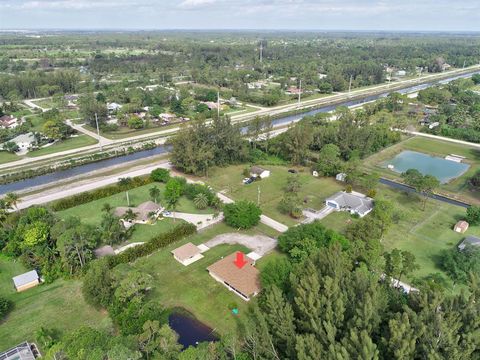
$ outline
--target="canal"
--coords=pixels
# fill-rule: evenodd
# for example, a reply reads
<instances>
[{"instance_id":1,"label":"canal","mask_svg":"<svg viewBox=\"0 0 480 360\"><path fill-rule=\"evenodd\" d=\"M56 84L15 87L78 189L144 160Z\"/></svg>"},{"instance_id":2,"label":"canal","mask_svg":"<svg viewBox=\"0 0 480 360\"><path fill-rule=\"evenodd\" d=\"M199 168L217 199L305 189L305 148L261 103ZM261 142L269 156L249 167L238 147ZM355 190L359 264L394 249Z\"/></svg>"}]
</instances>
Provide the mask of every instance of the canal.
<instances>
[{"instance_id":1,"label":"canal","mask_svg":"<svg viewBox=\"0 0 480 360\"><path fill-rule=\"evenodd\" d=\"M0 185L0 195L10 192L16 192L33 187L46 185L58 181L68 179L72 177L131 161L138 160L152 156L167 153L168 149L166 146L162 145L154 149L141 151L134 153L83 165L78 166L70 169L57 171L53 173L38 176L23 180L13 182L8 184ZM299 119L299 117L329 112L340 106L352 106L367 103L387 96L391 92L386 92L381 94L369 96L355 100L351 100L306 111L300 114L289 115L273 120L274 127L289 124ZM442 83L444 84L457 79L470 77L479 71L466 74L460 75L439 81L412 86L396 91L404 94L418 91L429 87L437 83ZM246 126L241 130L246 132Z\"/></svg>"}]
</instances>

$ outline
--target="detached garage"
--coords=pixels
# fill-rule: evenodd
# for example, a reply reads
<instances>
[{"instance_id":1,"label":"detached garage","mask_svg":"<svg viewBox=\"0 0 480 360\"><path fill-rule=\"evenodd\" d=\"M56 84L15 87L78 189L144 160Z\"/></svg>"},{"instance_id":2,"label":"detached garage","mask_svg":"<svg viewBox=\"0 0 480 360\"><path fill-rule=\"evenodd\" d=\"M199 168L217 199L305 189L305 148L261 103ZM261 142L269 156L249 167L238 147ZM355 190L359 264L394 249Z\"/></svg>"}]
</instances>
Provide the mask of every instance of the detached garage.
<instances>
[{"instance_id":1,"label":"detached garage","mask_svg":"<svg viewBox=\"0 0 480 360\"><path fill-rule=\"evenodd\" d=\"M41 280L36 270L33 270L26 273L13 277L12 281L13 279L14 286L17 292L20 292L31 288L36 286L41 283Z\"/></svg>"}]
</instances>

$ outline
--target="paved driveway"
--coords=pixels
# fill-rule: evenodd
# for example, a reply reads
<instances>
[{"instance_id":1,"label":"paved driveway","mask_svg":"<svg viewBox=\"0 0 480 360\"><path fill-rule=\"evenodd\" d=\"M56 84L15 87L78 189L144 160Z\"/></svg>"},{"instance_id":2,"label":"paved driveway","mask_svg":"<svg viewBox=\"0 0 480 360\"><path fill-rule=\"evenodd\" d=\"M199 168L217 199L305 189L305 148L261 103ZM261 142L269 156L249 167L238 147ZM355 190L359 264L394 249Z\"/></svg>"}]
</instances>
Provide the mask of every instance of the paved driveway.
<instances>
[{"instance_id":1,"label":"paved driveway","mask_svg":"<svg viewBox=\"0 0 480 360\"><path fill-rule=\"evenodd\" d=\"M250 249L259 255L262 256L271 251L277 246L277 240L263 235L258 235L250 236L242 234L236 233L227 233L219 235L208 241L203 244L210 248L211 248L220 244L239 244L244 246Z\"/></svg>"},{"instance_id":2,"label":"paved driveway","mask_svg":"<svg viewBox=\"0 0 480 360\"><path fill-rule=\"evenodd\" d=\"M197 230L200 230L204 228L217 223L223 221L223 213L221 213L215 219L212 214L193 214L187 213L173 212L169 215L163 215L166 217L180 219L182 219L193 224L197 226Z\"/></svg>"}]
</instances>

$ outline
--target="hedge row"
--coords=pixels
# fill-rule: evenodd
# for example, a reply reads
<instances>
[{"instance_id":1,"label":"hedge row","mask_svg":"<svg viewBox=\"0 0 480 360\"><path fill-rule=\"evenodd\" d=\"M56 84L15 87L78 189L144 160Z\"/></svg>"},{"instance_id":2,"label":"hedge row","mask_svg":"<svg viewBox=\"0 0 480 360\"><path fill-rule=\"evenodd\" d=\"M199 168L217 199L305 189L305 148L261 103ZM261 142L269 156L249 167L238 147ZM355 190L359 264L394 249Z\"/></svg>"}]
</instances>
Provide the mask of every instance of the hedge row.
<instances>
[{"instance_id":1,"label":"hedge row","mask_svg":"<svg viewBox=\"0 0 480 360\"><path fill-rule=\"evenodd\" d=\"M185 237L196 233L196 226L189 223L184 223L179 225L167 233L160 234L144 244L130 248L119 254L107 258L109 267L112 268L122 263L130 263L138 258L146 256L156 251Z\"/></svg>"},{"instance_id":2,"label":"hedge row","mask_svg":"<svg viewBox=\"0 0 480 360\"><path fill-rule=\"evenodd\" d=\"M94 190L77 194L72 196L55 201L50 204L50 207L55 211L60 211L64 210L83 204L106 197L114 195L131 189L149 184L154 181L149 177L135 177L130 179L127 183L123 184L115 184Z\"/></svg>"}]
</instances>

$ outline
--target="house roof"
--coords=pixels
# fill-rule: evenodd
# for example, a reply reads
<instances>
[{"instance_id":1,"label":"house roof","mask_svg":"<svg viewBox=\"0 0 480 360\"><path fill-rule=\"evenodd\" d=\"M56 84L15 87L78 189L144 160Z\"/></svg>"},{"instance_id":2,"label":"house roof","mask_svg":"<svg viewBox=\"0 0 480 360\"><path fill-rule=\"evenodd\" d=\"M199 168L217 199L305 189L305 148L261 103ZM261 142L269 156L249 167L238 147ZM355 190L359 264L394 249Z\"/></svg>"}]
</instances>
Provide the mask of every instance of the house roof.
<instances>
[{"instance_id":1,"label":"house roof","mask_svg":"<svg viewBox=\"0 0 480 360\"><path fill-rule=\"evenodd\" d=\"M28 143L30 144L34 142L35 141L35 137L33 133L31 132L28 133L19 135L9 141L13 142L17 144L22 143Z\"/></svg>"},{"instance_id":2,"label":"house roof","mask_svg":"<svg viewBox=\"0 0 480 360\"><path fill-rule=\"evenodd\" d=\"M36 270L32 270L23 274L13 277L13 281L16 288L23 286L34 281L38 281L39 277L39 276Z\"/></svg>"},{"instance_id":3,"label":"house roof","mask_svg":"<svg viewBox=\"0 0 480 360\"><path fill-rule=\"evenodd\" d=\"M260 291L261 290L260 281L260 271L254 267L254 261L246 256L245 259L248 263L241 268L237 267L234 262L236 258L236 253L233 253L218 261L207 268L209 272L214 274L221 279L240 292L248 297Z\"/></svg>"},{"instance_id":4,"label":"house roof","mask_svg":"<svg viewBox=\"0 0 480 360\"><path fill-rule=\"evenodd\" d=\"M251 173L258 175L260 175L265 171L269 171L265 169L258 166L252 166L251 171Z\"/></svg>"},{"instance_id":5,"label":"house roof","mask_svg":"<svg viewBox=\"0 0 480 360\"><path fill-rule=\"evenodd\" d=\"M469 227L469 223L463 220L456 222L455 228L467 229Z\"/></svg>"},{"instance_id":6,"label":"house roof","mask_svg":"<svg viewBox=\"0 0 480 360\"><path fill-rule=\"evenodd\" d=\"M367 197L363 197L352 193L340 192L326 199L326 202L333 201L337 203L342 208L346 208L354 210L359 213L363 214L373 209L373 200Z\"/></svg>"},{"instance_id":7,"label":"house roof","mask_svg":"<svg viewBox=\"0 0 480 360\"><path fill-rule=\"evenodd\" d=\"M189 243L183 245L171 251L171 253L181 261L187 260L188 259L201 253L199 248L195 245L189 242Z\"/></svg>"},{"instance_id":8,"label":"house roof","mask_svg":"<svg viewBox=\"0 0 480 360\"><path fill-rule=\"evenodd\" d=\"M462 250L468 245L473 246L480 246L480 238L473 236L467 236L458 246L459 249Z\"/></svg>"},{"instance_id":9,"label":"house roof","mask_svg":"<svg viewBox=\"0 0 480 360\"><path fill-rule=\"evenodd\" d=\"M34 360L36 357L32 350L32 346L27 342L24 342L6 351L0 353L0 360Z\"/></svg>"},{"instance_id":10,"label":"house roof","mask_svg":"<svg viewBox=\"0 0 480 360\"><path fill-rule=\"evenodd\" d=\"M137 220L145 221L149 219L150 213L155 212L162 210L161 206L151 201L148 201L141 204L137 207L117 207L114 211L114 215L118 217L123 217L130 208L137 216Z\"/></svg>"}]
</instances>

